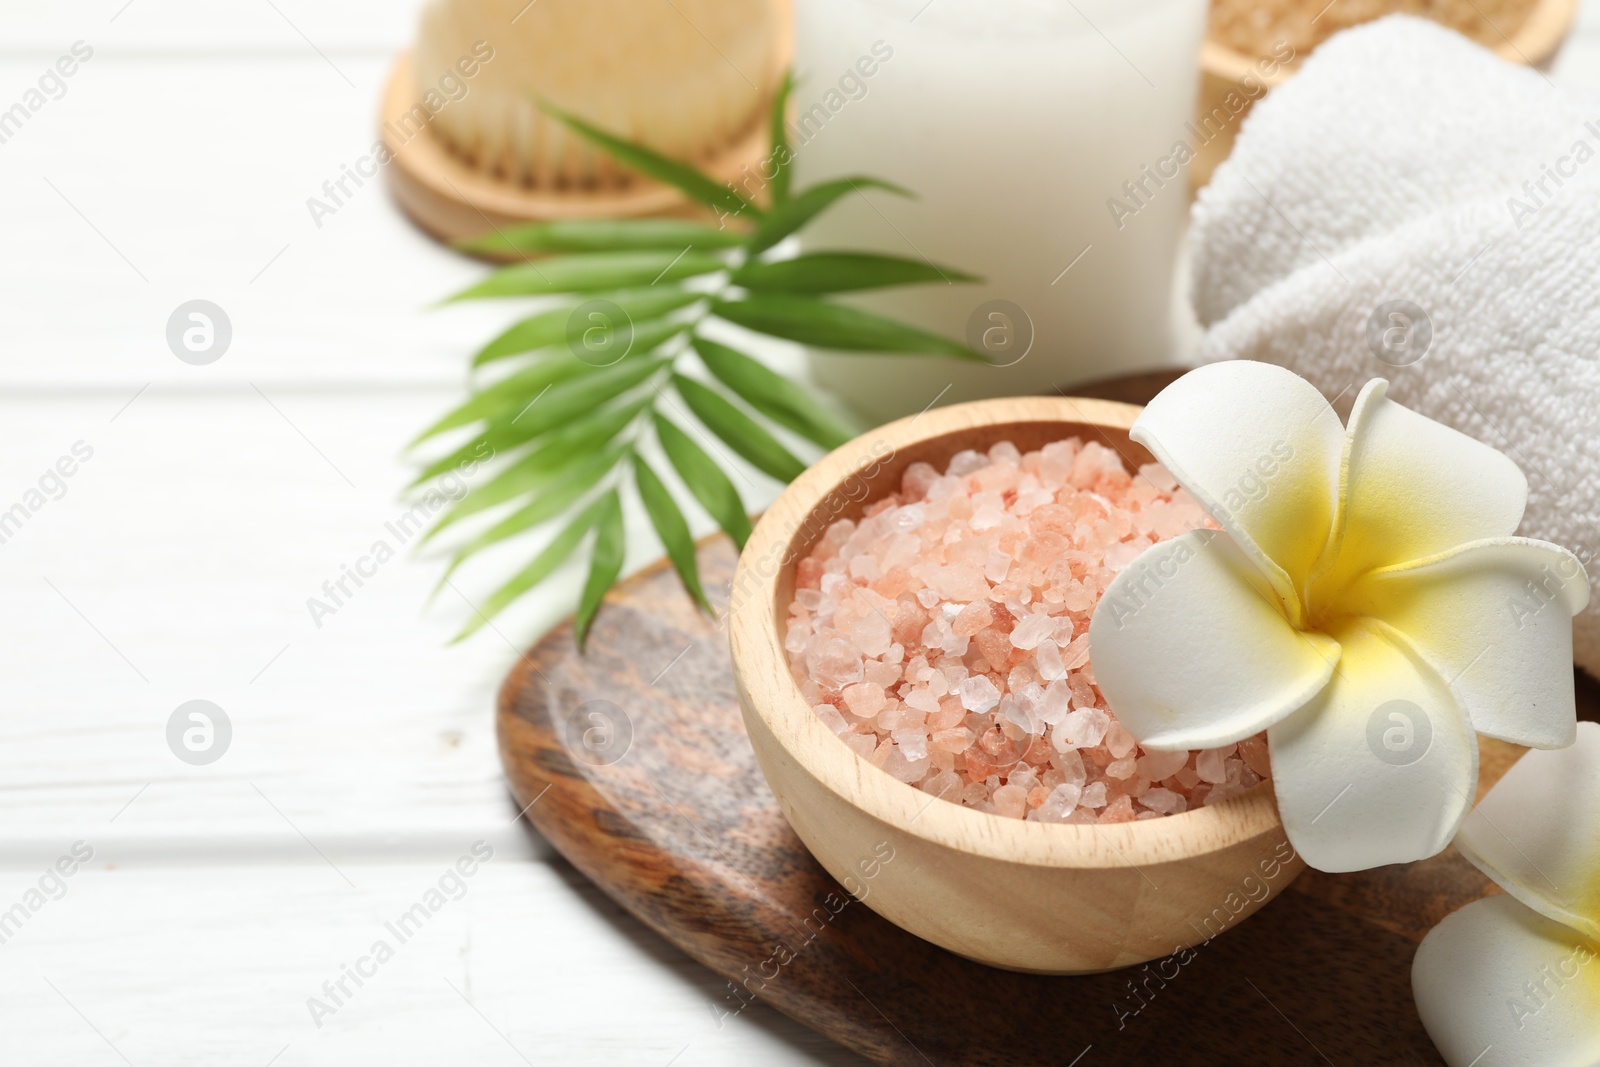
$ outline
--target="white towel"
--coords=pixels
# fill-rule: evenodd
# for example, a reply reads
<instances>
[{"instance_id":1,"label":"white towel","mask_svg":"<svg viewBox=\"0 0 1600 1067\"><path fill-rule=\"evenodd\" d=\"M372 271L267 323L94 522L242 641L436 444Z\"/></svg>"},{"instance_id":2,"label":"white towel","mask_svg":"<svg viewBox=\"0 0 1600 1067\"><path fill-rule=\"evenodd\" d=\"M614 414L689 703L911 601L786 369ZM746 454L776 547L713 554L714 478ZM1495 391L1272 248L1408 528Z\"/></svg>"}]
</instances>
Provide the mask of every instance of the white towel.
<instances>
[{"instance_id":1,"label":"white towel","mask_svg":"<svg viewBox=\"0 0 1600 1067\"><path fill-rule=\"evenodd\" d=\"M1374 376L1389 378L1391 398L1506 451L1527 473L1531 499L1520 533L1565 545L1583 560L1593 581L1600 542L1600 96L1555 86L1539 71L1508 64L1461 36L1425 21L1395 15L1336 35L1308 58L1301 71L1258 103L1242 126L1235 149L1196 201L1191 238L1195 309L1204 327L1198 362L1243 358L1279 363L1310 379L1345 413L1361 385ZM1589 673L1600 675L1600 598L1599 594L1575 621L1575 659Z\"/></svg>"}]
</instances>

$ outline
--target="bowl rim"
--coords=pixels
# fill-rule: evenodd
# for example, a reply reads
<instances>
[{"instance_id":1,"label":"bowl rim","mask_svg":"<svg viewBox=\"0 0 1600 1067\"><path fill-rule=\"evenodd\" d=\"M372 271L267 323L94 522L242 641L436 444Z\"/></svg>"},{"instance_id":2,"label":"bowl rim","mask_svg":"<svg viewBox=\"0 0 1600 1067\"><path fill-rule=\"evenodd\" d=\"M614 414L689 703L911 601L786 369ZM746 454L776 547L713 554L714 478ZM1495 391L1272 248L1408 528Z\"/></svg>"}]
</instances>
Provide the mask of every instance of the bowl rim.
<instances>
[{"instance_id":1,"label":"bowl rim","mask_svg":"<svg viewBox=\"0 0 1600 1067\"><path fill-rule=\"evenodd\" d=\"M1143 867L1184 860L1219 851L1282 830L1271 780L1217 804L1161 818L1106 825L1033 822L982 812L932 796L864 761L832 734L801 695L782 644L788 604L778 605L782 579L793 569L806 522L833 492L852 478L872 477L866 473L902 447L927 444L959 432L1028 424L1061 424L1063 437L1093 432L1116 447L1104 430L1126 432L1142 409L1135 405L1076 397L1026 397L974 401L922 412L871 430L829 453L791 483L762 516L738 558L728 615L735 676L746 715L757 715L788 755L832 794L895 830L965 853L1028 866L1081 869Z\"/></svg>"},{"instance_id":2,"label":"bowl rim","mask_svg":"<svg viewBox=\"0 0 1600 1067\"><path fill-rule=\"evenodd\" d=\"M1513 35L1494 46L1484 46L1506 61L1530 67L1539 67L1551 60L1575 23L1579 0L1537 0ZM1253 74L1270 88L1282 83L1315 50L1296 56L1290 65L1281 66L1270 75L1261 75L1256 64L1263 58L1239 51L1212 38L1208 31L1202 42L1201 67L1208 73L1238 84L1246 74Z\"/></svg>"}]
</instances>

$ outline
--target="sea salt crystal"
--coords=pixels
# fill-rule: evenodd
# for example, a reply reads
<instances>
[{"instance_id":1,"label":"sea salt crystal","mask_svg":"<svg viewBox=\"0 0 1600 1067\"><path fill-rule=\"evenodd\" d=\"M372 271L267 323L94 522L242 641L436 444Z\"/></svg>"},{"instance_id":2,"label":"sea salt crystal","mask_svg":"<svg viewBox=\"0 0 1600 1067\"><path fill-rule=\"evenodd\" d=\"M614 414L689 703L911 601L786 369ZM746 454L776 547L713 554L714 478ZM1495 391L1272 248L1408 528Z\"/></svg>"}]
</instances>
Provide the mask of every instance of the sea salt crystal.
<instances>
[{"instance_id":1,"label":"sea salt crystal","mask_svg":"<svg viewBox=\"0 0 1600 1067\"><path fill-rule=\"evenodd\" d=\"M940 730L932 734L930 740L935 748L952 753L962 752L971 747L975 736L972 731L963 727L954 727L947 729Z\"/></svg>"},{"instance_id":2,"label":"sea salt crystal","mask_svg":"<svg viewBox=\"0 0 1600 1067\"><path fill-rule=\"evenodd\" d=\"M966 563L937 568L930 583L941 597L947 600L968 601L985 598L991 590L987 580L979 569Z\"/></svg>"},{"instance_id":3,"label":"sea salt crystal","mask_svg":"<svg viewBox=\"0 0 1600 1067\"><path fill-rule=\"evenodd\" d=\"M1105 736L1105 745L1115 759L1122 759L1135 751L1137 743L1130 733L1118 722L1112 719Z\"/></svg>"},{"instance_id":4,"label":"sea salt crystal","mask_svg":"<svg viewBox=\"0 0 1600 1067\"><path fill-rule=\"evenodd\" d=\"M1004 817L1070 824L1124 822L1175 814L1237 795L1260 782L1270 768L1264 736L1198 754L1144 752L1106 707L1094 683L1087 636L1089 619L1108 582L1156 540L1215 525L1160 465L1148 464L1134 477L1110 448L1072 438L1024 454L1008 441L953 456L944 473L920 461L906 467L898 493L867 505L860 519L830 524L809 555L798 561L784 645L802 693L824 724L861 758L937 797Z\"/></svg>"},{"instance_id":5,"label":"sea salt crystal","mask_svg":"<svg viewBox=\"0 0 1600 1067\"><path fill-rule=\"evenodd\" d=\"M1016 623L1010 635L1012 645L1019 649L1030 650L1035 649L1041 639L1055 632L1057 620L1045 611L1034 614L1030 614Z\"/></svg>"},{"instance_id":6,"label":"sea salt crystal","mask_svg":"<svg viewBox=\"0 0 1600 1067\"><path fill-rule=\"evenodd\" d=\"M1071 712L1063 719L1062 724L1067 744L1076 749L1092 748L1099 745L1105 737L1110 725L1110 716L1106 711L1093 707L1079 709Z\"/></svg>"},{"instance_id":7,"label":"sea salt crystal","mask_svg":"<svg viewBox=\"0 0 1600 1067\"><path fill-rule=\"evenodd\" d=\"M785 650L792 655L804 652L810 636L811 630L808 622L801 620L792 623L786 633L784 643Z\"/></svg>"},{"instance_id":8,"label":"sea salt crystal","mask_svg":"<svg viewBox=\"0 0 1600 1067\"><path fill-rule=\"evenodd\" d=\"M1099 821L1104 824L1127 822L1133 821L1136 816L1133 804L1132 798L1124 794L1118 796L1108 804L1101 814Z\"/></svg>"},{"instance_id":9,"label":"sea salt crystal","mask_svg":"<svg viewBox=\"0 0 1600 1067\"><path fill-rule=\"evenodd\" d=\"M1063 782L1083 786L1087 780L1087 771L1080 750L1074 748L1068 750L1052 761L1054 765L1063 776Z\"/></svg>"},{"instance_id":10,"label":"sea salt crystal","mask_svg":"<svg viewBox=\"0 0 1600 1067\"><path fill-rule=\"evenodd\" d=\"M1076 670L1089 662L1088 634L1084 633L1074 639L1062 651L1063 666L1068 670Z\"/></svg>"},{"instance_id":11,"label":"sea salt crystal","mask_svg":"<svg viewBox=\"0 0 1600 1067\"><path fill-rule=\"evenodd\" d=\"M844 737L846 744L861 757L870 759L877 746L877 740L872 734L854 733Z\"/></svg>"},{"instance_id":12,"label":"sea salt crystal","mask_svg":"<svg viewBox=\"0 0 1600 1067\"><path fill-rule=\"evenodd\" d=\"M1124 569L1130 564L1148 547L1148 543L1119 542L1108 547L1103 558L1106 567L1114 573L1118 573Z\"/></svg>"},{"instance_id":13,"label":"sea salt crystal","mask_svg":"<svg viewBox=\"0 0 1600 1067\"><path fill-rule=\"evenodd\" d=\"M1263 737L1252 737L1239 743L1239 754L1245 763L1258 778L1265 778L1269 773L1269 756L1267 743Z\"/></svg>"},{"instance_id":14,"label":"sea salt crystal","mask_svg":"<svg viewBox=\"0 0 1600 1067\"><path fill-rule=\"evenodd\" d=\"M998 584L1005 582L1013 563L1012 557L997 549L991 551L985 560L984 569L984 575L991 583Z\"/></svg>"},{"instance_id":15,"label":"sea salt crystal","mask_svg":"<svg viewBox=\"0 0 1600 1067\"><path fill-rule=\"evenodd\" d=\"M869 659L864 662L863 671L865 680L887 689L899 682L902 675L902 669L895 663L877 659Z\"/></svg>"},{"instance_id":16,"label":"sea salt crystal","mask_svg":"<svg viewBox=\"0 0 1600 1067\"><path fill-rule=\"evenodd\" d=\"M1081 798L1083 790L1080 785L1070 784L1061 784L1054 787L1044 802L1039 805L1033 816L1039 821L1059 822L1076 809Z\"/></svg>"},{"instance_id":17,"label":"sea salt crystal","mask_svg":"<svg viewBox=\"0 0 1600 1067\"><path fill-rule=\"evenodd\" d=\"M1048 681L1063 680L1067 674L1060 650L1053 640L1046 639L1039 642L1036 651L1036 665L1041 678Z\"/></svg>"},{"instance_id":18,"label":"sea salt crystal","mask_svg":"<svg viewBox=\"0 0 1600 1067\"><path fill-rule=\"evenodd\" d=\"M925 759L928 753L928 736L921 728L902 728L894 731L892 735L901 752L907 760L915 762Z\"/></svg>"},{"instance_id":19,"label":"sea salt crystal","mask_svg":"<svg viewBox=\"0 0 1600 1067\"><path fill-rule=\"evenodd\" d=\"M1148 790L1139 798L1139 802L1151 810L1164 815L1176 814L1186 810L1187 802L1183 796L1165 788L1155 787Z\"/></svg>"},{"instance_id":20,"label":"sea salt crystal","mask_svg":"<svg viewBox=\"0 0 1600 1067\"><path fill-rule=\"evenodd\" d=\"M1187 752L1147 752L1138 759L1138 770L1140 775L1152 781L1161 781L1172 776L1187 763L1189 756Z\"/></svg>"},{"instance_id":21,"label":"sea salt crystal","mask_svg":"<svg viewBox=\"0 0 1600 1067\"><path fill-rule=\"evenodd\" d=\"M909 784L918 781L926 774L931 762L925 758L918 760L909 760L897 746L884 742L889 751L884 755L880 764L890 775Z\"/></svg>"},{"instance_id":22,"label":"sea salt crystal","mask_svg":"<svg viewBox=\"0 0 1600 1067\"><path fill-rule=\"evenodd\" d=\"M840 690L862 678L861 655L852 645L838 637L823 639L818 635L813 638L807 649L809 672L813 680L826 689Z\"/></svg>"},{"instance_id":23,"label":"sea salt crystal","mask_svg":"<svg viewBox=\"0 0 1600 1067\"><path fill-rule=\"evenodd\" d=\"M1055 725L1062 722L1070 708L1071 690L1064 681L1058 680L1053 682L1042 693L1038 712L1040 721L1046 725Z\"/></svg>"},{"instance_id":24,"label":"sea salt crystal","mask_svg":"<svg viewBox=\"0 0 1600 1067\"><path fill-rule=\"evenodd\" d=\"M986 675L974 675L961 683L958 687L958 694L964 707L973 712L985 712L996 706L1000 699L1000 691Z\"/></svg>"},{"instance_id":25,"label":"sea salt crystal","mask_svg":"<svg viewBox=\"0 0 1600 1067\"><path fill-rule=\"evenodd\" d=\"M876 558L865 553L860 553L851 558L847 568L850 577L865 582L869 582L881 576L882 570Z\"/></svg>"},{"instance_id":26,"label":"sea salt crystal","mask_svg":"<svg viewBox=\"0 0 1600 1067\"><path fill-rule=\"evenodd\" d=\"M1001 440L990 447L988 457L992 464L1016 467L1021 463L1023 456L1014 443L1006 440Z\"/></svg>"},{"instance_id":27,"label":"sea salt crystal","mask_svg":"<svg viewBox=\"0 0 1600 1067\"><path fill-rule=\"evenodd\" d=\"M1209 749L1198 752L1195 762L1195 770L1201 780L1213 784L1221 784L1227 782L1227 775L1221 750L1215 749Z\"/></svg>"},{"instance_id":28,"label":"sea salt crystal","mask_svg":"<svg viewBox=\"0 0 1600 1067\"><path fill-rule=\"evenodd\" d=\"M969 522L971 529L979 531L988 530L1000 525L1007 518L1005 510L997 501L986 501L975 510Z\"/></svg>"},{"instance_id":29,"label":"sea salt crystal","mask_svg":"<svg viewBox=\"0 0 1600 1067\"><path fill-rule=\"evenodd\" d=\"M960 776L951 771L945 771L930 776L920 784L924 790L936 796L947 798L953 798L958 796L964 784Z\"/></svg>"},{"instance_id":30,"label":"sea salt crystal","mask_svg":"<svg viewBox=\"0 0 1600 1067\"><path fill-rule=\"evenodd\" d=\"M988 627L993 620L993 613L987 600L978 600L969 604L959 612L951 622L952 632L965 637L972 637Z\"/></svg>"},{"instance_id":31,"label":"sea salt crystal","mask_svg":"<svg viewBox=\"0 0 1600 1067\"><path fill-rule=\"evenodd\" d=\"M845 734L849 730L849 725L837 709L826 703L814 706L813 710L824 722L834 734L839 735Z\"/></svg>"},{"instance_id":32,"label":"sea salt crystal","mask_svg":"<svg viewBox=\"0 0 1600 1067\"><path fill-rule=\"evenodd\" d=\"M845 687L841 694L850 713L861 718L871 718L885 707L886 699L883 687L869 682L861 682Z\"/></svg>"},{"instance_id":33,"label":"sea salt crystal","mask_svg":"<svg viewBox=\"0 0 1600 1067\"><path fill-rule=\"evenodd\" d=\"M992 797L997 813L1011 818L1021 818L1026 812L1026 790L1016 785L1008 783L997 788Z\"/></svg>"},{"instance_id":34,"label":"sea salt crystal","mask_svg":"<svg viewBox=\"0 0 1600 1067\"><path fill-rule=\"evenodd\" d=\"M963 477L969 475L990 465L989 459L981 453L971 450L965 450L957 453L952 457L947 468L947 474L956 477Z\"/></svg>"}]
</instances>

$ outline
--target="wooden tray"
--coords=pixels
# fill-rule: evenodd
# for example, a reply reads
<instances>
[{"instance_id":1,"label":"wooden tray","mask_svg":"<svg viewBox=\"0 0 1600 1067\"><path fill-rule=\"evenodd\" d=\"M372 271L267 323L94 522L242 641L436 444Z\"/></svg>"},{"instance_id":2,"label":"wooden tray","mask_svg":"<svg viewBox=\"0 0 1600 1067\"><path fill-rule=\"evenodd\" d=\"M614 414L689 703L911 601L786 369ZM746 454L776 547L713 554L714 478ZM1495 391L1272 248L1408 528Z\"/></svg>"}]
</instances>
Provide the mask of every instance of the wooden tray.
<instances>
[{"instance_id":1,"label":"wooden tray","mask_svg":"<svg viewBox=\"0 0 1600 1067\"><path fill-rule=\"evenodd\" d=\"M694 611L670 568L658 564L625 581L608 598L581 658L565 625L546 636L516 665L501 689L498 711L499 746L511 787L531 822L566 858L635 917L729 981L718 1009L733 1017L756 998L880 1064L1099 1066L1160 1061L1197 1067L1266 1064L1441 1064L1414 1011L1408 973L1416 943L1443 916L1494 888L1452 849L1429 861L1345 876L1308 872L1258 914L1188 953L1124 972L1068 978L1026 976L982 967L906 934L849 897L811 858L783 819L748 746L733 688L724 630ZM701 542L700 561L707 590L727 590L736 554L720 535ZM1143 403L1173 376L1163 372L1082 393ZM1484 740L1480 794L1521 754L1515 746ZM1579 675L1580 714L1593 720L1600 705L1596 684Z\"/></svg>"}]
</instances>

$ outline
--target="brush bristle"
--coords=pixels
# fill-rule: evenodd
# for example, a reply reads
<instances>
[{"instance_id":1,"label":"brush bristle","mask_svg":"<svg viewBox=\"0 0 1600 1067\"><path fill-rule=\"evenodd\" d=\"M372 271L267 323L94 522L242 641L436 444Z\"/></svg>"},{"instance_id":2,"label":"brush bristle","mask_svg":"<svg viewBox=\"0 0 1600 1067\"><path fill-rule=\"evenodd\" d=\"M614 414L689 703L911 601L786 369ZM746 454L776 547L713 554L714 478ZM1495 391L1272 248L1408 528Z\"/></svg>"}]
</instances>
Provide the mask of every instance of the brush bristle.
<instances>
[{"instance_id":1,"label":"brush bristle","mask_svg":"<svg viewBox=\"0 0 1600 1067\"><path fill-rule=\"evenodd\" d=\"M691 162L704 161L751 129L779 75L779 0L432 0L423 11L414 64L418 95L445 101L432 116L431 128L457 155L498 178L532 187L615 187L629 183L630 174L538 108L539 99L666 155Z\"/></svg>"}]
</instances>

